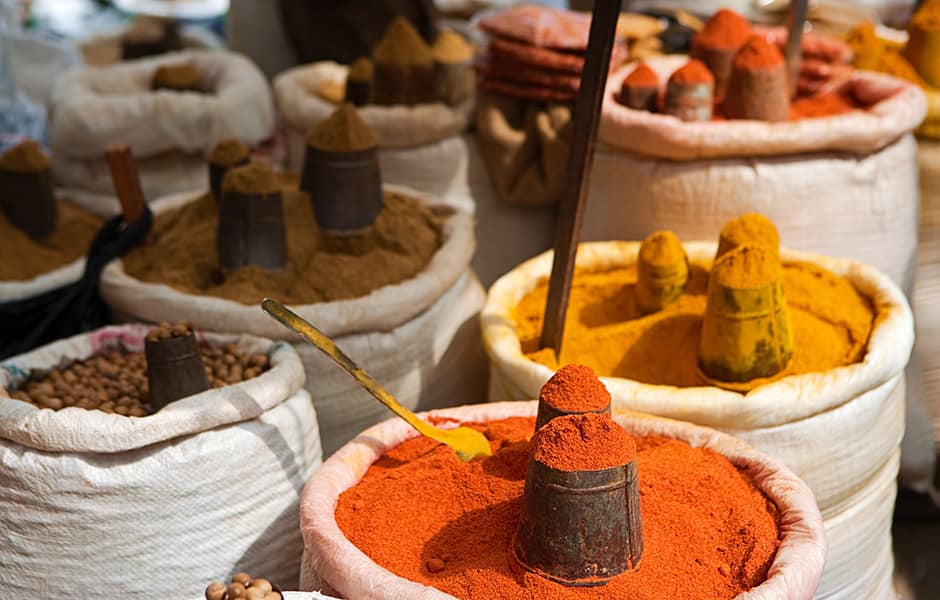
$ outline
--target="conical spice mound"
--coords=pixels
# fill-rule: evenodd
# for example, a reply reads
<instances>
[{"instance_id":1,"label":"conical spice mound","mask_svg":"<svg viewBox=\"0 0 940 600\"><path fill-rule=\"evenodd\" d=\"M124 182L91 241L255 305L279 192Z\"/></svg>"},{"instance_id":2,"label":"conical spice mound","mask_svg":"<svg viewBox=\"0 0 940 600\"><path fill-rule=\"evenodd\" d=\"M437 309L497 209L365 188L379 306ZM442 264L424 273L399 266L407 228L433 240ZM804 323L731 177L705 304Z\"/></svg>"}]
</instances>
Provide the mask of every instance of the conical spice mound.
<instances>
[{"instance_id":1,"label":"conical spice mound","mask_svg":"<svg viewBox=\"0 0 940 600\"><path fill-rule=\"evenodd\" d=\"M327 152L358 152L374 147L378 144L378 137L374 130L362 120L354 106L349 103L344 103L326 119L315 125L309 132L306 140L308 145Z\"/></svg>"}]
</instances>

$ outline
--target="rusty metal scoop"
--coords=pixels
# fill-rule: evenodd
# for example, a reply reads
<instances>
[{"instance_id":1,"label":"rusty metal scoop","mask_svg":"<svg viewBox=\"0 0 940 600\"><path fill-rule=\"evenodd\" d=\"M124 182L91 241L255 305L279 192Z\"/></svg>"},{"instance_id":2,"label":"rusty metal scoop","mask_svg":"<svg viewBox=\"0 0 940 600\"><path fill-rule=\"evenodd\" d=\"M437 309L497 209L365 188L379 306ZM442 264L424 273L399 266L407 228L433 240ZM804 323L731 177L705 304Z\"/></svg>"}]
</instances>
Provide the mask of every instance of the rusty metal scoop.
<instances>
[{"instance_id":1,"label":"rusty metal scoop","mask_svg":"<svg viewBox=\"0 0 940 600\"><path fill-rule=\"evenodd\" d=\"M452 429L440 429L421 420L412 412L403 406L373 378L360 367L328 337L311 324L273 299L264 299L262 303L263 310L282 324L295 332L329 356L382 404L417 430L422 435L451 447L462 461L466 462L478 457L486 457L492 454L489 442L481 432L467 427L460 427Z\"/></svg>"}]
</instances>

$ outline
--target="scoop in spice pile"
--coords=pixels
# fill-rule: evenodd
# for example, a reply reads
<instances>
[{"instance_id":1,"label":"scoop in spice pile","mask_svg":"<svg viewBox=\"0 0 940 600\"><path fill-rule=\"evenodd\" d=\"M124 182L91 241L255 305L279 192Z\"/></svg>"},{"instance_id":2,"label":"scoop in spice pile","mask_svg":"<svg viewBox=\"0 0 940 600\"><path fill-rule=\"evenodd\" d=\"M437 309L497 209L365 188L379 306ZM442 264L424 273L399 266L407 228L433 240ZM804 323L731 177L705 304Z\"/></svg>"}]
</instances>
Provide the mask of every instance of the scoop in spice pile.
<instances>
[{"instance_id":1,"label":"scoop in spice pile","mask_svg":"<svg viewBox=\"0 0 940 600\"><path fill-rule=\"evenodd\" d=\"M213 582L205 589L205 600L282 600L283 596L279 588L266 579L251 577L248 573L240 572L233 575L229 584L218 582Z\"/></svg>"}]
</instances>

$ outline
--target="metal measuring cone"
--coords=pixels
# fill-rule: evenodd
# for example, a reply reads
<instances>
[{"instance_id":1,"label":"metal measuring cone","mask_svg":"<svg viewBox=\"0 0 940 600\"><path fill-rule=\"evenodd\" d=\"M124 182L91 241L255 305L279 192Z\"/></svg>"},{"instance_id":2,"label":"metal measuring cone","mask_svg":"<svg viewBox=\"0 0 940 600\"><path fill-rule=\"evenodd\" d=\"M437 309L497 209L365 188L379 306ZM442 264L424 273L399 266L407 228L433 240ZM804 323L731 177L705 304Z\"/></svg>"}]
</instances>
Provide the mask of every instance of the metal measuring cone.
<instances>
[{"instance_id":1,"label":"metal measuring cone","mask_svg":"<svg viewBox=\"0 0 940 600\"><path fill-rule=\"evenodd\" d=\"M713 74L715 79L715 98L720 99L724 98L731 72L735 55L750 35L751 29L750 23L741 15L729 9L720 9L706 21L701 31L693 37L689 54L691 58L699 60L705 64Z\"/></svg>"},{"instance_id":2,"label":"metal measuring cone","mask_svg":"<svg viewBox=\"0 0 940 600\"><path fill-rule=\"evenodd\" d=\"M558 370L543 386L540 391L535 429L537 431L550 421L558 417L574 414L611 414L611 395L593 370L588 366L577 364L569 364Z\"/></svg>"},{"instance_id":3,"label":"metal measuring cone","mask_svg":"<svg viewBox=\"0 0 940 600\"><path fill-rule=\"evenodd\" d=\"M702 327L698 359L699 368L709 382L719 386L723 383L740 384L759 378L772 376L785 369L793 351L793 342L782 279L782 271L778 253L763 246L744 245L726 253L713 264L709 279L707 301Z\"/></svg>"},{"instance_id":4,"label":"metal measuring cone","mask_svg":"<svg viewBox=\"0 0 940 600\"><path fill-rule=\"evenodd\" d=\"M56 225L57 208L48 158L35 141L25 140L0 155L0 205L13 225L33 239L40 239L52 233Z\"/></svg>"},{"instance_id":5,"label":"metal measuring cone","mask_svg":"<svg viewBox=\"0 0 940 600\"><path fill-rule=\"evenodd\" d=\"M222 182L226 173L232 168L245 165L250 162L250 154L248 148L237 139L225 139L217 143L209 157L208 163L209 185L211 192L217 203L221 197Z\"/></svg>"},{"instance_id":6,"label":"metal measuring cone","mask_svg":"<svg viewBox=\"0 0 940 600\"><path fill-rule=\"evenodd\" d=\"M621 86L619 98L621 104L633 109L654 112L658 111L659 85L658 75L644 62L640 62L636 67L624 80Z\"/></svg>"},{"instance_id":7,"label":"metal measuring cone","mask_svg":"<svg viewBox=\"0 0 940 600\"><path fill-rule=\"evenodd\" d=\"M439 34L431 49L435 64L435 91L434 95L436 99L452 106L459 104L472 97L476 87L476 75L472 64L473 54L472 46L457 32L450 30L445 30Z\"/></svg>"},{"instance_id":8,"label":"metal measuring cone","mask_svg":"<svg viewBox=\"0 0 940 600\"><path fill-rule=\"evenodd\" d=\"M750 119L768 121L783 121L789 119L790 98L787 69L785 60L779 48L760 36L752 36L736 54L723 103L723 111L727 117L735 119Z\"/></svg>"},{"instance_id":9,"label":"metal measuring cone","mask_svg":"<svg viewBox=\"0 0 940 600\"><path fill-rule=\"evenodd\" d=\"M412 24L404 17L396 17L387 28L382 37L373 49L372 58L374 64L373 95L375 104L386 105L411 105L433 101L435 73L434 62L430 48Z\"/></svg>"},{"instance_id":10,"label":"metal measuring cone","mask_svg":"<svg viewBox=\"0 0 940 600\"><path fill-rule=\"evenodd\" d=\"M360 118L351 104L345 103L324 121L316 125L308 134L300 185L301 190L309 193L317 222L323 231L339 234L356 232L372 225L381 211L383 196L378 156L378 138L374 131Z\"/></svg>"},{"instance_id":11,"label":"metal measuring cone","mask_svg":"<svg viewBox=\"0 0 940 600\"><path fill-rule=\"evenodd\" d=\"M683 292L688 281L690 271L688 258L679 238L672 231L659 231L652 234L644 240L639 250L637 268L637 283L635 289L637 304L641 311L647 314L661 310L679 298Z\"/></svg>"},{"instance_id":12,"label":"metal measuring cone","mask_svg":"<svg viewBox=\"0 0 940 600\"><path fill-rule=\"evenodd\" d=\"M181 323L171 326L165 322L159 327L150 331L145 339L145 352L149 393L149 402L153 412L157 412L169 403L208 390L210 386L197 341L191 326Z\"/></svg>"},{"instance_id":13,"label":"metal measuring cone","mask_svg":"<svg viewBox=\"0 0 940 600\"><path fill-rule=\"evenodd\" d=\"M692 60L671 75L667 83L663 104L663 112L676 117L684 121L707 121L712 118L714 97L714 79L703 63L696 60Z\"/></svg>"},{"instance_id":14,"label":"metal measuring cone","mask_svg":"<svg viewBox=\"0 0 940 600\"><path fill-rule=\"evenodd\" d=\"M269 167L261 162L230 169L223 180L217 234L217 249L220 266L225 269L235 269L248 265L256 265L269 270L283 269L287 262L287 248L282 195L275 176Z\"/></svg>"},{"instance_id":15,"label":"metal measuring cone","mask_svg":"<svg viewBox=\"0 0 940 600\"><path fill-rule=\"evenodd\" d=\"M361 57L351 65L346 78L345 87L344 101L349 102L356 106L361 106L372 103L374 67L371 61L366 57Z\"/></svg>"},{"instance_id":16,"label":"metal measuring cone","mask_svg":"<svg viewBox=\"0 0 940 600\"><path fill-rule=\"evenodd\" d=\"M758 213L748 213L728 221L721 230L719 237L716 259L730 251L743 245L760 245L779 253L780 236L775 224L767 217Z\"/></svg>"},{"instance_id":17,"label":"metal measuring cone","mask_svg":"<svg viewBox=\"0 0 940 600\"><path fill-rule=\"evenodd\" d=\"M512 556L516 564L547 579L569 586L602 586L612 578L637 566L642 556L643 540L634 441L607 414L571 415L556 418L539 430L533 438L525 482L520 520L512 542ZM598 454L609 455L611 461L594 464L583 463L582 458Z\"/></svg>"}]
</instances>

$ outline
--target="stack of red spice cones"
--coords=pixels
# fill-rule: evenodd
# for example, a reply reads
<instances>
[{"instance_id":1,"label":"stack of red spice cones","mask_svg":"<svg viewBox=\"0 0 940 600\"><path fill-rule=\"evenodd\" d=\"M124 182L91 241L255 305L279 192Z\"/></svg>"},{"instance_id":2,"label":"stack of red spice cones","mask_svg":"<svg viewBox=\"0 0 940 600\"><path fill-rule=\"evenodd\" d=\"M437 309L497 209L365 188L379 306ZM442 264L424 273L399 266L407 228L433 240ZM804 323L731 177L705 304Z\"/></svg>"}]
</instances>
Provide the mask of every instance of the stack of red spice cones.
<instances>
[{"instance_id":1,"label":"stack of red spice cones","mask_svg":"<svg viewBox=\"0 0 940 600\"><path fill-rule=\"evenodd\" d=\"M507 96L536 101L573 102L578 92L590 26L590 14L531 5L522 5L484 17L478 25L490 36L487 52L478 58L475 64L483 89ZM628 52L624 43L616 43L610 64L619 64Z\"/></svg>"}]
</instances>

